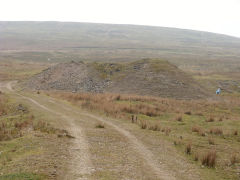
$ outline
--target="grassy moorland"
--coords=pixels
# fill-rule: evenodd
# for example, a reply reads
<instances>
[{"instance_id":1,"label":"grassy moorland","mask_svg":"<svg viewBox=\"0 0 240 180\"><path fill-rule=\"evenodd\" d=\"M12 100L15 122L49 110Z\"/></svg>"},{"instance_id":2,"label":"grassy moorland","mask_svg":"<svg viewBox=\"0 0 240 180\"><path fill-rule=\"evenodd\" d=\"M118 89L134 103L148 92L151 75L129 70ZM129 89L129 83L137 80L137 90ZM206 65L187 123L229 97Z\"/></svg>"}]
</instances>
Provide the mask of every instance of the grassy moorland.
<instances>
[{"instance_id":1,"label":"grassy moorland","mask_svg":"<svg viewBox=\"0 0 240 180\"><path fill-rule=\"evenodd\" d=\"M1 81L14 80L21 80L26 79L32 76L37 73L41 72L41 70L45 69L50 64L46 64L35 62L31 62L12 60L6 60L6 59L0 61L0 79Z\"/></svg>"},{"instance_id":2,"label":"grassy moorland","mask_svg":"<svg viewBox=\"0 0 240 180\"><path fill-rule=\"evenodd\" d=\"M44 116L42 113L35 110L27 104L20 104L19 99L14 98L11 96L1 92L0 97L0 179L13 180L34 179L38 180L43 179L55 179L63 175L67 168L66 162L61 159L68 156L68 149L65 147L69 146L70 142L68 138L68 132L65 130L59 129L50 124L50 117Z\"/></svg>"},{"instance_id":3,"label":"grassy moorland","mask_svg":"<svg viewBox=\"0 0 240 180\"><path fill-rule=\"evenodd\" d=\"M21 60L51 62L58 62L75 60L120 62L121 61L132 61L144 58L158 58L167 60L185 70L192 69L199 72L212 70L223 71L239 71L239 59L240 55L239 51L240 43L240 39L224 35L205 32L171 28L159 27L124 25L101 24L91 23L43 22L0 22L0 41L4 43L0 43L0 60Z\"/></svg>"},{"instance_id":4,"label":"grassy moorland","mask_svg":"<svg viewBox=\"0 0 240 180\"><path fill-rule=\"evenodd\" d=\"M130 95L108 94L72 93L55 92L53 93L46 92L47 95L66 100L80 107L96 113L100 113L113 118L117 118L134 124L145 132L156 132L156 138L162 138L171 142L181 155L188 157L189 161L202 169L202 176L211 179L237 179L240 171L239 166L240 161L239 146L240 139L239 98L227 96L220 96L214 100L182 100L168 99L153 97Z\"/></svg>"}]
</instances>

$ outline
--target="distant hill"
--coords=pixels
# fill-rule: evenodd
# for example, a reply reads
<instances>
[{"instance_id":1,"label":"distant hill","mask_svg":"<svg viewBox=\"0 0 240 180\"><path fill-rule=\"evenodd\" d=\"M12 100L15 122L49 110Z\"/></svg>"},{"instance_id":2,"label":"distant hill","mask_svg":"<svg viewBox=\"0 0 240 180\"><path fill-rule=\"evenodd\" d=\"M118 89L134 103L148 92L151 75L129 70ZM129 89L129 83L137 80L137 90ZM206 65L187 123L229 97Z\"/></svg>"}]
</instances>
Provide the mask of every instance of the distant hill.
<instances>
[{"instance_id":1,"label":"distant hill","mask_svg":"<svg viewBox=\"0 0 240 180\"><path fill-rule=\"evenodd\" d=\"M184 99L187 98L197 98L204 97L206 95L201 87L189 76L175 66L165 61L144 59L146 60L135 61L130 63L91 63L75 62L61 63L45 70L39 74L31 78L28 82L28 87L38 90L60 90L76 92L96 92L100 93L105 92L121 93L145 95L151 95L165 97L171 97Z\"/></svg>"},{"instance_id":2,"label":"distant hill","mask_svg":"<svg viewBox=\"0 0 240 180\"><path fill-rule=\"evenodd\" d=\"M197 31L172 28L144 26L128 25L94 24L94 23L46 22L0 22L0 59L12 59L59 62L72 60L103 61L117 62L120 61L132 61L144 58L159 58L167 60L185 70L204 71L240 71L240 39L234 37L218 34Z\"/></svg>"}]
</instances>

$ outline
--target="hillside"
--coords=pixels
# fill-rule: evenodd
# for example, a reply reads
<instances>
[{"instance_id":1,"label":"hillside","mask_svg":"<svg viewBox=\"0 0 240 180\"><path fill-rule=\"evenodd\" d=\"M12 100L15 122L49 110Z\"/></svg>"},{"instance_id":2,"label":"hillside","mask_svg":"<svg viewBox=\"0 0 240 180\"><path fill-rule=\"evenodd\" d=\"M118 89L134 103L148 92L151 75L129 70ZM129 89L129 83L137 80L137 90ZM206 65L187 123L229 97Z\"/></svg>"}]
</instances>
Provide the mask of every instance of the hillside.
<instances>
[{"instance_id":1,"label":"hillside","mask_svg":"<svg viewBox=\"0 0 240 180\"><path fill-rule=\"evenodd\" d=\"M83 23L51 22L0 22L0 60L5 59L9 60L11 59L58 62L75 60L76 61L82 60L93 61L109 61L113 62L124 61L132 61L144 58L159 58L167 60L184 70L205 71L239 71L240 67L239 63L240 55L240 39L238 38L212 33L172 28L126 25L115 25L105 24Z\"/></svg>"},{"instance_id":2,"label":"hillside","mask_svg":"<svg viewBox=\"0 0 240 180\"><path fill-rule=\"evenodd\" d=\"M51 67L38 74L29 80L28 87L40 90L64 90L76 92L97 92L99 93L104 92L121 93L145 95L151 95L164 97L185 98L196 98L203 97L204 93L198 84L190 77L173 65L172 65L165 61L146 59L129 63L89 63L77 62L61 63Z\"/></svg>"}]
</instances>

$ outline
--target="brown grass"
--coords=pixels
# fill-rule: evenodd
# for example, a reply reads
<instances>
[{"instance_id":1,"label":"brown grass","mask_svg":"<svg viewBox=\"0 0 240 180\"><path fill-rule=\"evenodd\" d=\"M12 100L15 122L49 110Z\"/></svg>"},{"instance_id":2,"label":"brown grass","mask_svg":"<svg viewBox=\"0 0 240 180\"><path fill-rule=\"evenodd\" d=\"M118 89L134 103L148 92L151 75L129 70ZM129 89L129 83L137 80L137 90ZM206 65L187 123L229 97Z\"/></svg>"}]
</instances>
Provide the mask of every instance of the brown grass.
<instances>
[{"instance_id":1,"label":"brown grass","mask_svg":"<svg viewBox=\"0 0 240 180\"><path fill-rule=\"evenodd\" d=\"M168 136L171 132L171 128L169 127L164 127L166 128L162 128L162 132L165 132L165 136L166 134Z\"/></svg>"},{"instance_id":2,"label":"brown grass","mask_svg":"<svg viewBox=\"0 0 240 180\"><path fill-rule=\"evenodd\" d=\"M210 167L215 167L216 163L216 156L217 158L216 153L216 151L215 150L211 150L209 151L203 155L201 161L202 165L204 165Z\"/></svg>"},{"instance_id":3,"label":"brown grass","mask_svg":"<svg viewBox=\"0 0 240 180\"><path fill-rule=\"evenodd\" d=\"M210 145L214 145L215 143L214 139L211 137L208 138L208 142Z\"/></svg>"},{"instance_id":4,"label":"brown grass","mask_svg":"<svg viewBox=\"0 0 240 180\"><path fill-rule=\"evenodd\" d=\"M192 128L192 132L196 132L198 133L203 130L198 126L193 126Z\"/></svg>"},{"instance_id":5,"label":"brown grass","mask_svg":"<svg viewBox=\"0 0 240 180\"><path fill-rule=\"evenodd\" d=\"M15 138L22 137L24 131L29 129L31 130L33 126L33 116L25 117L23 120L17 116L16 118L11 120L12 121L2 121L0 124L0 141L7 141Z\"/></svg>"},{"instance_id":6,"label":"brown grass","mask_svg":"<svg viewBox=\"0 0 240 180\"><path fill-rule=\"evenodd\" d=\"M214 122L215 120L215 118L214 117L210 117L205 121L208 122Z\"/></svg>"},{"instance_id":7,"label":"brown grass","mask_svg":"<svg viewBox=\"0 0 240 180\"><path fill-rule=\"evenodd\" d=\"M186 154L191 154L192 148L192 144L190 143L189 142L186 146L185 150Z\"/></svg>"},{"instance_id":8,"label":"brown grass","mask_svg":"<svg viewBox=\"0 0 240 180\"><path fill-rule=\"evenodd\" d=\"M199 159L199 153L198 152L194 154L194 161L198 161Z\"/></svg>"},{"instance_id":9,"label":"brown grass","mask_svg":"<svg viewBox=\"0 0 240 180\"><path fill-rule=\"evenodd\" d=\"M209 132L211 134L219 135L223 135L223 130L219 128L211 128Z\"/></svg>"},{"instance_id":10,"label":"brown grass","mask_svg":"<svg viewBox=\"0 0 240 180\"><path fill-rule=\"evenodd\" d=\"M230 160L231 165L235 165L238 161L237 155L236 154L232 154L234 155L231 155Z\"/></svg>"},{"instance_id":11,"label":"brown grass","mask_svg":"<svg viewBox=\"0 0 240 180\"><path fill-rule=\"evenodd\" d=\"M182 122L183 120L182 116L177 116L176 119L177 121Z\"/></svg>"},{"instance_id":12,"label":"brown grass","mask_svg":"<svg viewBox=\"0 0 240 180\"><path fill-rule=\"evenodd\" d=\"M146 120L142 120L141 119L140 124L141 129L147 129L147 124Z\"/></svg>"},{"instance_id":13,"label":"brown grass","mask_svg":"<svg viewBox=\"0 0 240 180\"><path fill-rule=\"evenodd\" d=\"M222 122L223 121L223 117L219 117L219 120L217 121Z\"/></svg>"},{"instance_id":14,"label":"brown grass","mask_svg":"<svg viewBox=\"0 0 240 180\"><path fill-rule=\"evenodd\" d=\"M204 136L206 135L204 131L201 127L197 126L193 126L192 128L192 132L196 132L199 134L197 135Z\"/></svg>"},{"instance_id":15,"label":"brown grass","mask_svg":"<svg viewBox=\"0 0 240 180\"><path fill-rule=\"evenodd\" d=\"M100 111L104 112L108 116L112 116L117 118L122 117L126 115L129 117L133 114L145 115L151 117L155 117L160 116L167 113L177 112L178 113L191 115L193 114L201 116L204 116L212 113L213 115L206 120L210 122L216 121L212 116L216 116L215 109L220 109L224 107L232 106L240 106L240 102L233 98L229 98L229 101L219 103L212 100L211 101L199 100L190 100L192 101L184 100L179 100L167 98L154 97L150 96L143 96L123 94L119 95L120 94L104 93L100 94L92 93L65 93L57 91L55 92L46 93L51 95L51 96L67 100L91 111ZM223 113L221 114L216 114L222 118Z\"/></svg>"},{"instance_id":16,"label":"brown grass","mask_svg":"<svg viewBox=\"0 0 240 180\"><path fill-rule=\"evenodd\" d=\"M233 133L233 135L237 136L238 134L238 130L234 130Z\"/></svg>"},{"instance_id":17,"label":"brown grass","mask_svg":"<svg viewBox=\"0 0 240 180\"><path fill-rule=\"evenodd\" d=\"M204 113L198 112L196 113L194 114L198 116L203 116L203 114Z\"/></svg>"},{"instance_id":18,"label":"brown grass","mask_svg":"<svg viewBox=\"0 0 240 180\"><path fill-rule=\"evenodd\" d=\"M156 124L152 124L148 126L148 129L154 131L161 131L161 128L159 124L155 123Z\"/></svg>"},{"instance_id":19,"label":"brown grass","mask_svg":"<svg viewBox=\"0 0 240 180\"><path fill-rule=\"evenodd\" d=\"M229 98L229 101L199 100L183 100L169 99L145 96L110 94L66 93L56 92L58 93L50 94L51 96L67 100L72 103L81 107L86 108L91 111L102 112L109 116L124 118L125 121L131 122L131 117L136 115L139 117L138 122L134 122L134 117L132 119L134 124L131 126L139 126L139 128L152 131L159 131L155 133L169 135L173 131L171 136L165 138L169 140L179 149L183 152L187 152L188 141L192 139L191 153L194 160L202 162L204 166L215 167L217 157L216 152L210 151L208 153L209 147L216 147L223 156L219 156L218 166L221 167L225 165L226 159L230 160L229 150L235 151L238 147L239 138L232 135L235 129L239 131L238 126L239 114L235 109L240 106L240 101L234 98ZM182 132L184 137L181 146L176 146L180 143L175 138L179 136ZM226 136L224 140L221 136L214 136L217 135L222 135L227 132L231 128L233 129L229 131L229 136ZM195 149L199 152L208 152L205 154L196 154ZM229 144L229 146L225 147L224 148L223 143ZM184 123L178 123L178 121L184 121ZM199 136L208 136L206 137L197 137ZM233 123L235 125L231 127ZM231 121L236 119L236 121Z\"/></svg>"},{"instance_id":20,"label":"brown grass","mask_svg":"<svg viewBox=\"0 0 240 180\"><path fill-rule=\"evenodd\" d=\"M0 116L6 115L7 114L7 110L8 108L6 104L7 102L7 100L4 94L2 92L0 95Z\"/></svg>"},{"instance_id":21,"label":"brown grass","mask_svg":"<svg viewBox=\"0 0 240 180\"><path fill-rule=\"evenodd\" d=\"M190 115L192 114L191 111L187 111L183 114Z\"/></svg>"},{"instance_id":22,"label":"brown grass","mask_svg":"<svg viewBox=\"0 0 240 180\"><path fill-rule=\"evenodd\" d=\"M64 93L56 92L51 94L51 95L55 97L59 97L78 104L84 108L91 110L101 110L107 114L115 116L117 114L123 113L134 114L142 114L151 117L159 116L167 112L173 112L180 107L182 108L178 111L185 112L193 114L188 110L184 110L192 107L198 109L203 109L197 106L201 106L201 103L195 103L187 101L154 97L148 96L126 95L112 94L108 93L104 94L78 93ZM130 103L132 102L139 102L137 103ZM193 103L191 105L188 103Z\"/></svg>"}]
</instances>

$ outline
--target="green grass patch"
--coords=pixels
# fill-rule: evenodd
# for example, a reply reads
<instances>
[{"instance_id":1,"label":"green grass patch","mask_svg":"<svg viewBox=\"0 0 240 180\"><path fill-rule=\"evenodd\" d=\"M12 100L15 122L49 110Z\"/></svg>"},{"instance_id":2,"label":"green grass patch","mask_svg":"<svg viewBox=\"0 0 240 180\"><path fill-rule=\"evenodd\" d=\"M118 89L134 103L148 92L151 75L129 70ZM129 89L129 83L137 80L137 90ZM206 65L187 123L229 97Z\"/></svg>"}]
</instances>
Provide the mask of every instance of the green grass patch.
<instances>
[{"instance_id":1,"label":"green grass patch","mask_svg":"<svg viewBox=\"0 0 240 180\"><path fill-rule=\"evenodd\" d=\"M4 175L0 176L0 180L43 180L45 177L44 176L31 173L16 173L12 174Z\"/></svg>"}]
</instances>

